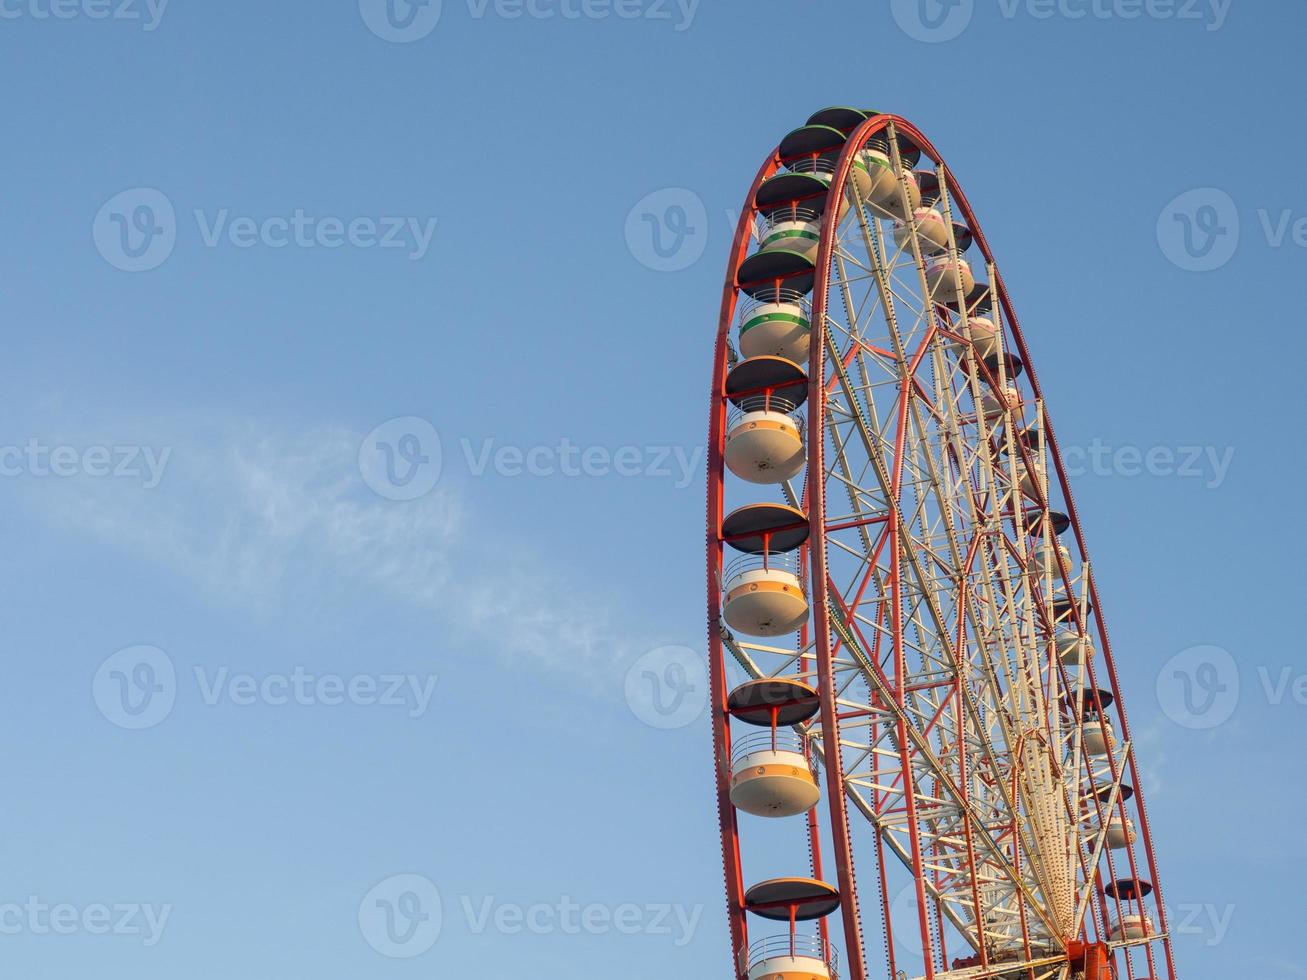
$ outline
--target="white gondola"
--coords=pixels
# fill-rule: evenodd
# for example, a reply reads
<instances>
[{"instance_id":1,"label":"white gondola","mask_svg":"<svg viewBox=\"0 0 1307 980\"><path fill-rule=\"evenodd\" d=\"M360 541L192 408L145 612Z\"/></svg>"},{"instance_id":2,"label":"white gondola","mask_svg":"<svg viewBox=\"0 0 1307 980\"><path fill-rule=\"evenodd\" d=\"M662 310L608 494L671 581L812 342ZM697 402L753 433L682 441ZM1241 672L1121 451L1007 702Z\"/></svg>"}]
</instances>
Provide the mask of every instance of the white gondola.
<instances>
[{"instance_id":1,"label":"white gondola","mask_svg":"<svg viewBox=\"0 0 1307 980\"><path fill-rule=\"evenodd\" d=\"M1151 917L1147 914L1131 913L1124 913L1113 923L1109 933L1109 940L1116 942L1122 941L1141 940L1153 935L1155 931Z\"/></svg>"},{"instance_id":2,"label":"white gondola","mask_svg":"<svg viewBox=\"0 0 1307 980\"><path fill-rule=\"evenodd\" d=\"M725 448L725 464L732 473L751 483L774 484L789 480L801 472L806 461L801 419L797 412L807 394L807 377L802 367L788 360L776 357L760 357L738 362L727 375L726 392L731 405Z\"/></svg>"},{"instance_id":3,"label":"white gondola","mask_svg":"<svg viewBox=\"0 0 1307 980\"><path fill-rule=\"evenodd\" d=\"M1092 756L1102 756L1107 754L1109 746L1115 747L1114 735L1110 723L1097 718L1092 718L1085 720L1082 729L1083 743L1087 752Z\"/></svg>"},{"instance_id":4,"label":"white gondola","mask_svg":"<svg viewBox=\"0 0 1307 980\"><path fill-rule=\"evenodd\" d=\"M723 616L730 627L752 636L773 637L793 632L807 621L810 606L799 573L797 550L808 537L807 517L802 511L782 504L758 503L738 508L722 521L723 540L741 554L726 567L724 574Z\"/></svg>"},{"instance_id":5,"label":"white gondola","mask_svg":"<svg viewBox=\"0 0 1307 980\"><path fill-rule=\"evenodd\" d=\"M786 412L759 409L734 414L726 439L725 462L731 472L750 483L773 484L790 480L803 470L806 460L802 431L796 419Z\"/></svg>"},{"instance_id":6,"label":"white gondola","mask_svg":"<svg viewBox=\"0 0 1307 980\"><path fill-rule=\"evenodd\" d=\"M1057 541L1054 552L1049 554L1048 546L1042 542L1037 546L1033 548L1029 560L1029 570L1035 574L1044 574L1046 560L1053 576L1056 577L1060 574L1059 557L1066 563L1067 567L1071 568L1072 556L1069 548Z\"/></svg>"},{"instance_id":7,"label":"white gondola","mask_svg":"<svg viewBox=\"0 0 1307 980\"><path fill-rule=\"evenodd\" d=\"M806 364L809 358L810 340L810 324L807 301L798 291L781 288L765 298L751 299L742 308L739 332L739 353L746 359L764 356L778 356L799 364Z\"/></svg>"},{"instance_id":8,"label":"white gondola","mask_svg":"<svg viewBox=\"0 0 1307 980\"><path fill-rule=\"evenodd\" d=\"M1021 459L1015 459L1012 464L1015 475L1015 485L1019 486L1024 495L1033 500L1037 499L1039 484L1036 478L1035 471L1025 465ZM1033 571L1036 567L1042 571L1042 558L1038 566L1032 565ZM1004 475L1011 475L1009 472Z\"/></svg>"},{"instance_id":9,"label":"white gondola","mask_svg":"<svg viewBox=\"0 0 1307 980\"><path fill-rule=\"evenodd\" d=\"M724 601L724 616L729 626L750 635L762 637L780 636L797 630L808 618L809 602L790 556L770 555L767 567L763 566L764 556L746 556L729 566Z\"/></svg>"},{"instance_id":10,"label":"white gondola","mask_svg":"<svg viewBox=\"0 0 1307 980\"><path fill-rule=\"evenodd\" d=\"M927 288L931 297L936 303L958 305L971 293L976 284L970 264L965 259L959 258L955 260L947 255L938 255L927 260L925 264L925 273ZM959 277L961 283L960 292L958 285Z\"/></svg>"},{"instance_id":11,"label":"white gondola","mask_svg":"<svg viewBox=\"0 0 1307 980\"><path fill-rule=\"evenodd\" d=\"M1105 837L1107 846L1112 849L1122 849L1133 845L1136 839L1136 832L1133 822L1128 817L1123 820L1119 813L1114 812L1108 823Z\"/></svg>"},{"instance_id":12,"label":"white gondola","mask_svg":"<svg viewBox=\"0 0 1307 980\"><path fill-rule=\"evenodd\" d=\"M802 739L791 730L774 731L769 730L756 732L734 743L732 747L730 798L735 807L754 816L779 818L793 816L807 811L819 801L820 793L816 778L805 756Z\"/></svg>"},{"instance_id":13,"label":"white gondola","mask_svg":"<svg viewBox=\"0 0 1307 980\"><path fill-rule=\"evenodd\" d=\"M789 172L805 174L816 178L829 186L834 176L834 164L830 159L822 157L800 159L787 165Z\"/></svg>"},{"instance_id":14,"label":"white gondola","mask_svg":"<svg viewBox=\"0 0 1307 980\"><path fill-rule=\"evenodd\" d=\"M1093 659L1095 652L1095 647L1091 640L1074 632L1068 631L1058 633L1056 639L1056 646L1059 659L1069 670L1077 668Z\"/></svg>"},{"instance_id":15,"label":"white gondola","mask_svg":"<svg viewBox=\"0 0 1307 980\"><path fill-rule=\"evenodd\" d=\"M933 208L920 207L913 211L913 220L920 249L925 254L933 254L946 250L949 245L949 232L948 223L941 212ZM913 229L913 225L905 221L895 220L893 235L896 244L901 248L910 249Z\"/></svg>"},{"instance_id":16,"label":"white gondola","mask_svg":"<svg viewBox=\"0 0 1307 980\"><path fill-rule=\"evenodd\" d=\"M817 936L798 934L792 936L770 936L754 942L742 956L744 970L747 980L834 980L836 975L834 950Z\"/></svg>"},{"instance_id":17,"label":"white gondola","mask_svg":"<svg viewBox=\"0 0 1307 980\"><path fill-rule=\"evenodd\" d=\"M855 157L850 172L850 178L859 196L876 216L902 219L921 205L921 192L916 176L909 170L904 169L899 175L895 173L888 154L881 148L868 147ZM903 206L903 195L906 193L908 206L906 211Z\"/></svg>"},{"instance_id":18,"label":"white gondola","mask_svg":"<svg viewBox=\"0 0 1307 980\"><path fill-rule=\"evenodd\" d=\"M992 425L1002 421L1008 411L1017 408L1021 403L1021 396L1019 390L1013 385L1009 383L1004 390L1004 395L1001 400L993 391L987 390L982 397L982 407L987 421Z\"/></svg>"},{"instance_id":19,"label":"white gondola","mask_svg":"<svg viewBox=\"0 0 1307 980\"><path fill-rule=\"evenodd\" d=\"M820 242L821 228L821 218L814 208L792 207L774 210L768 217L759 244L759 251L783 249L804 255L809 258L814 257Z\"/></svg>"},{"instance_id":20,"label":"white gondola","mask_svg":"<svg viewBox=\"0 0 1307 980\"><path fill-rule=\"evenodd\" d=\"M983 359L992 356L998 352L997 330L992 319L984 316L975 316L968 319L965 332L969 335L971 343L979 357Z\"/></svg>"}]
</instances>

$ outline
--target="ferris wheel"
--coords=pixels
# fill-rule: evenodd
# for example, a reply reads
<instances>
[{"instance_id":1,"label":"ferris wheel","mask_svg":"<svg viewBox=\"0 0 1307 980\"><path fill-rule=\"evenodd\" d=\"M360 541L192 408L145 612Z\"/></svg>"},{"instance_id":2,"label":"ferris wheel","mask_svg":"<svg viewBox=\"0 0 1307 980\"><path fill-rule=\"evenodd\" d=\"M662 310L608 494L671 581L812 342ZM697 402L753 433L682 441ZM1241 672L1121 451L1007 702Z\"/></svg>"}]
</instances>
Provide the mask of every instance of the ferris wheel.
<instances>
[{"instance_id":1,"label":"ferris wheel","mask_svg":"<svg viewBox=\"0 0 1307 980\"><path fill-rule=\"evenodd\" d=\"M1009 297L975 215L942 157L914 125L894 115L837 106L817 112L768 155L749 191L729 258L714 356L709 437L707 590L714 749L728 911L736 980L864 980L871 977L1175 980L1175 969L1136 759L1089 559L1047 408ZM791 828L791 863L751 876L750 835L779 832L781 820Z\"/></svg>"}]
</instances>

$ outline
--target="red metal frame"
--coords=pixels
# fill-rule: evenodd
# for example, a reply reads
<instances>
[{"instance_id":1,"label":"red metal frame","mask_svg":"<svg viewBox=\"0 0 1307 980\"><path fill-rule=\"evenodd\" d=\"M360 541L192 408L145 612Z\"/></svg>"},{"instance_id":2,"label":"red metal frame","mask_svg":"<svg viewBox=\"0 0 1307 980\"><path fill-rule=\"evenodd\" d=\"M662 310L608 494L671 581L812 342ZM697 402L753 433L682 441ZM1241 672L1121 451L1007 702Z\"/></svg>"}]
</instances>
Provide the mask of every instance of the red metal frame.
<instances>
[{"instance_id":1,"label":"red metal frame","mask_svg":"<svg viewBox=\"0 0 1307 980\"><path fill-rule=\"evenodd\" d=\"M727 407L725 384L728 367L728 338L738 298L734 272L747 253L754 196L762 182L780 167L775 152L759 170L753 182L734 236L723 295L715 348L709 424L706 545L707 556L708 638L711 709L718 811L723 854L725 886L735 975L743 978L740 952L747 947L747 926L736 814L729 797L731 745L727 700L729 692L721 638L721 577L724 541L721 534L724 500L724 448Z\"/></svg>"}]
</instances>

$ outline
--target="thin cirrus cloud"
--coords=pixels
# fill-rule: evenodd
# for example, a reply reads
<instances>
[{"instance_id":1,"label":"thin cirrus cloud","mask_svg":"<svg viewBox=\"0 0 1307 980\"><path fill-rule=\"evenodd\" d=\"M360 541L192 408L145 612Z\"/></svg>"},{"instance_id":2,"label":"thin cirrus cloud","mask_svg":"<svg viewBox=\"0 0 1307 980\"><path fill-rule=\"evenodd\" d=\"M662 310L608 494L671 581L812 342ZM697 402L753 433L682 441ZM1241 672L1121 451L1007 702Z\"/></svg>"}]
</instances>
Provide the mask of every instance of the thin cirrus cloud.
<instances>
[{"instance_id":1,"label":"thin cirrus cloud","mask_svg":"<svg viewBox=\"0 0 1307 980\"><path fill-rule=\"evenodd\" d=\"M485 530L455 492L440 486L415 501L397 502L378 497L364 486L356 464L361 435L339 426L291 434L251 425L221 429L177 425L174 438L157 430L137 441L166 462L157 486L146 490L142 479L79 476L28 480L30 503L59 528L89 535L119 551L167 568L210 597L263 615L291 604L362 587L431 615L440 628L550 669L574 669L593 677L595 665L619 659L631 645L629 633L613 629L609 601L585 591L585 583L559 581L568 571L523 550L520 540L512 541L512 562L488 561ZM59 440L68 446L122 445L121 431L115 442L102 442L84 434Z\"/></svg>"}]
</instances>

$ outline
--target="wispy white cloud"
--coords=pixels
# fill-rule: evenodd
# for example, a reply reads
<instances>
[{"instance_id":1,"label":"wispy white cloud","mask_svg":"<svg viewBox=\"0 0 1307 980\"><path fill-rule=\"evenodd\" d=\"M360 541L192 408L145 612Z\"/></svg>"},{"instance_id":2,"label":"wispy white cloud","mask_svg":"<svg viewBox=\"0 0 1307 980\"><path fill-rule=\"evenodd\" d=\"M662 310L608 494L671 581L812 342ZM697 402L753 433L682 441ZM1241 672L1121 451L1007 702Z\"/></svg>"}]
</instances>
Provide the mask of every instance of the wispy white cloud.
<instances>
[{"instance_id":1,"label":"wispy white cloud","mask_svg":"<svg viewBox=\"0 0 1307 980\"><path fill-rule=\"evenodd\" d=\"M444 630L482 642L488 649L593 677L595 665L611 663L638 645L616 627L611 603L599 584L572 580L576 572L524 547L521 539L469 510L455 492L440 485L416 501L390 501L367 489L356 466L361 434L339 426L292 433L250 424L216 429L179 425L135 432L142 445L173 449L159 487L145 491L138 482L88 478L30 481L29 503L58 526L90 535L125 552L171 570L211 598L267 613L312 595L362 587L431 614ZM96 442L85 434L66 440L75 446Z\"/></svg>"},{"instance_id":2,"label":"wispy white cloud","mask_svg":"<svg viewBox=\"0 0 1307 980\"><path fill-rule=\"evenodd\" d=\"M41 480L34 496L42 510L66 529L82 529L124 550L170 567L214 596L262 606L279 602L305 582L327 572L370 583L415 602L430 602L449 575L448 551L460 532L461 511L449 495L436 492L403 508L358 492L357 472L351 465L358 446L344 429L328 429L282 438L251 426L219 433L155 434L147 444L173 449L160 486L146 491L135 481L82 477Z\"/></svg>"}]
</instances>

